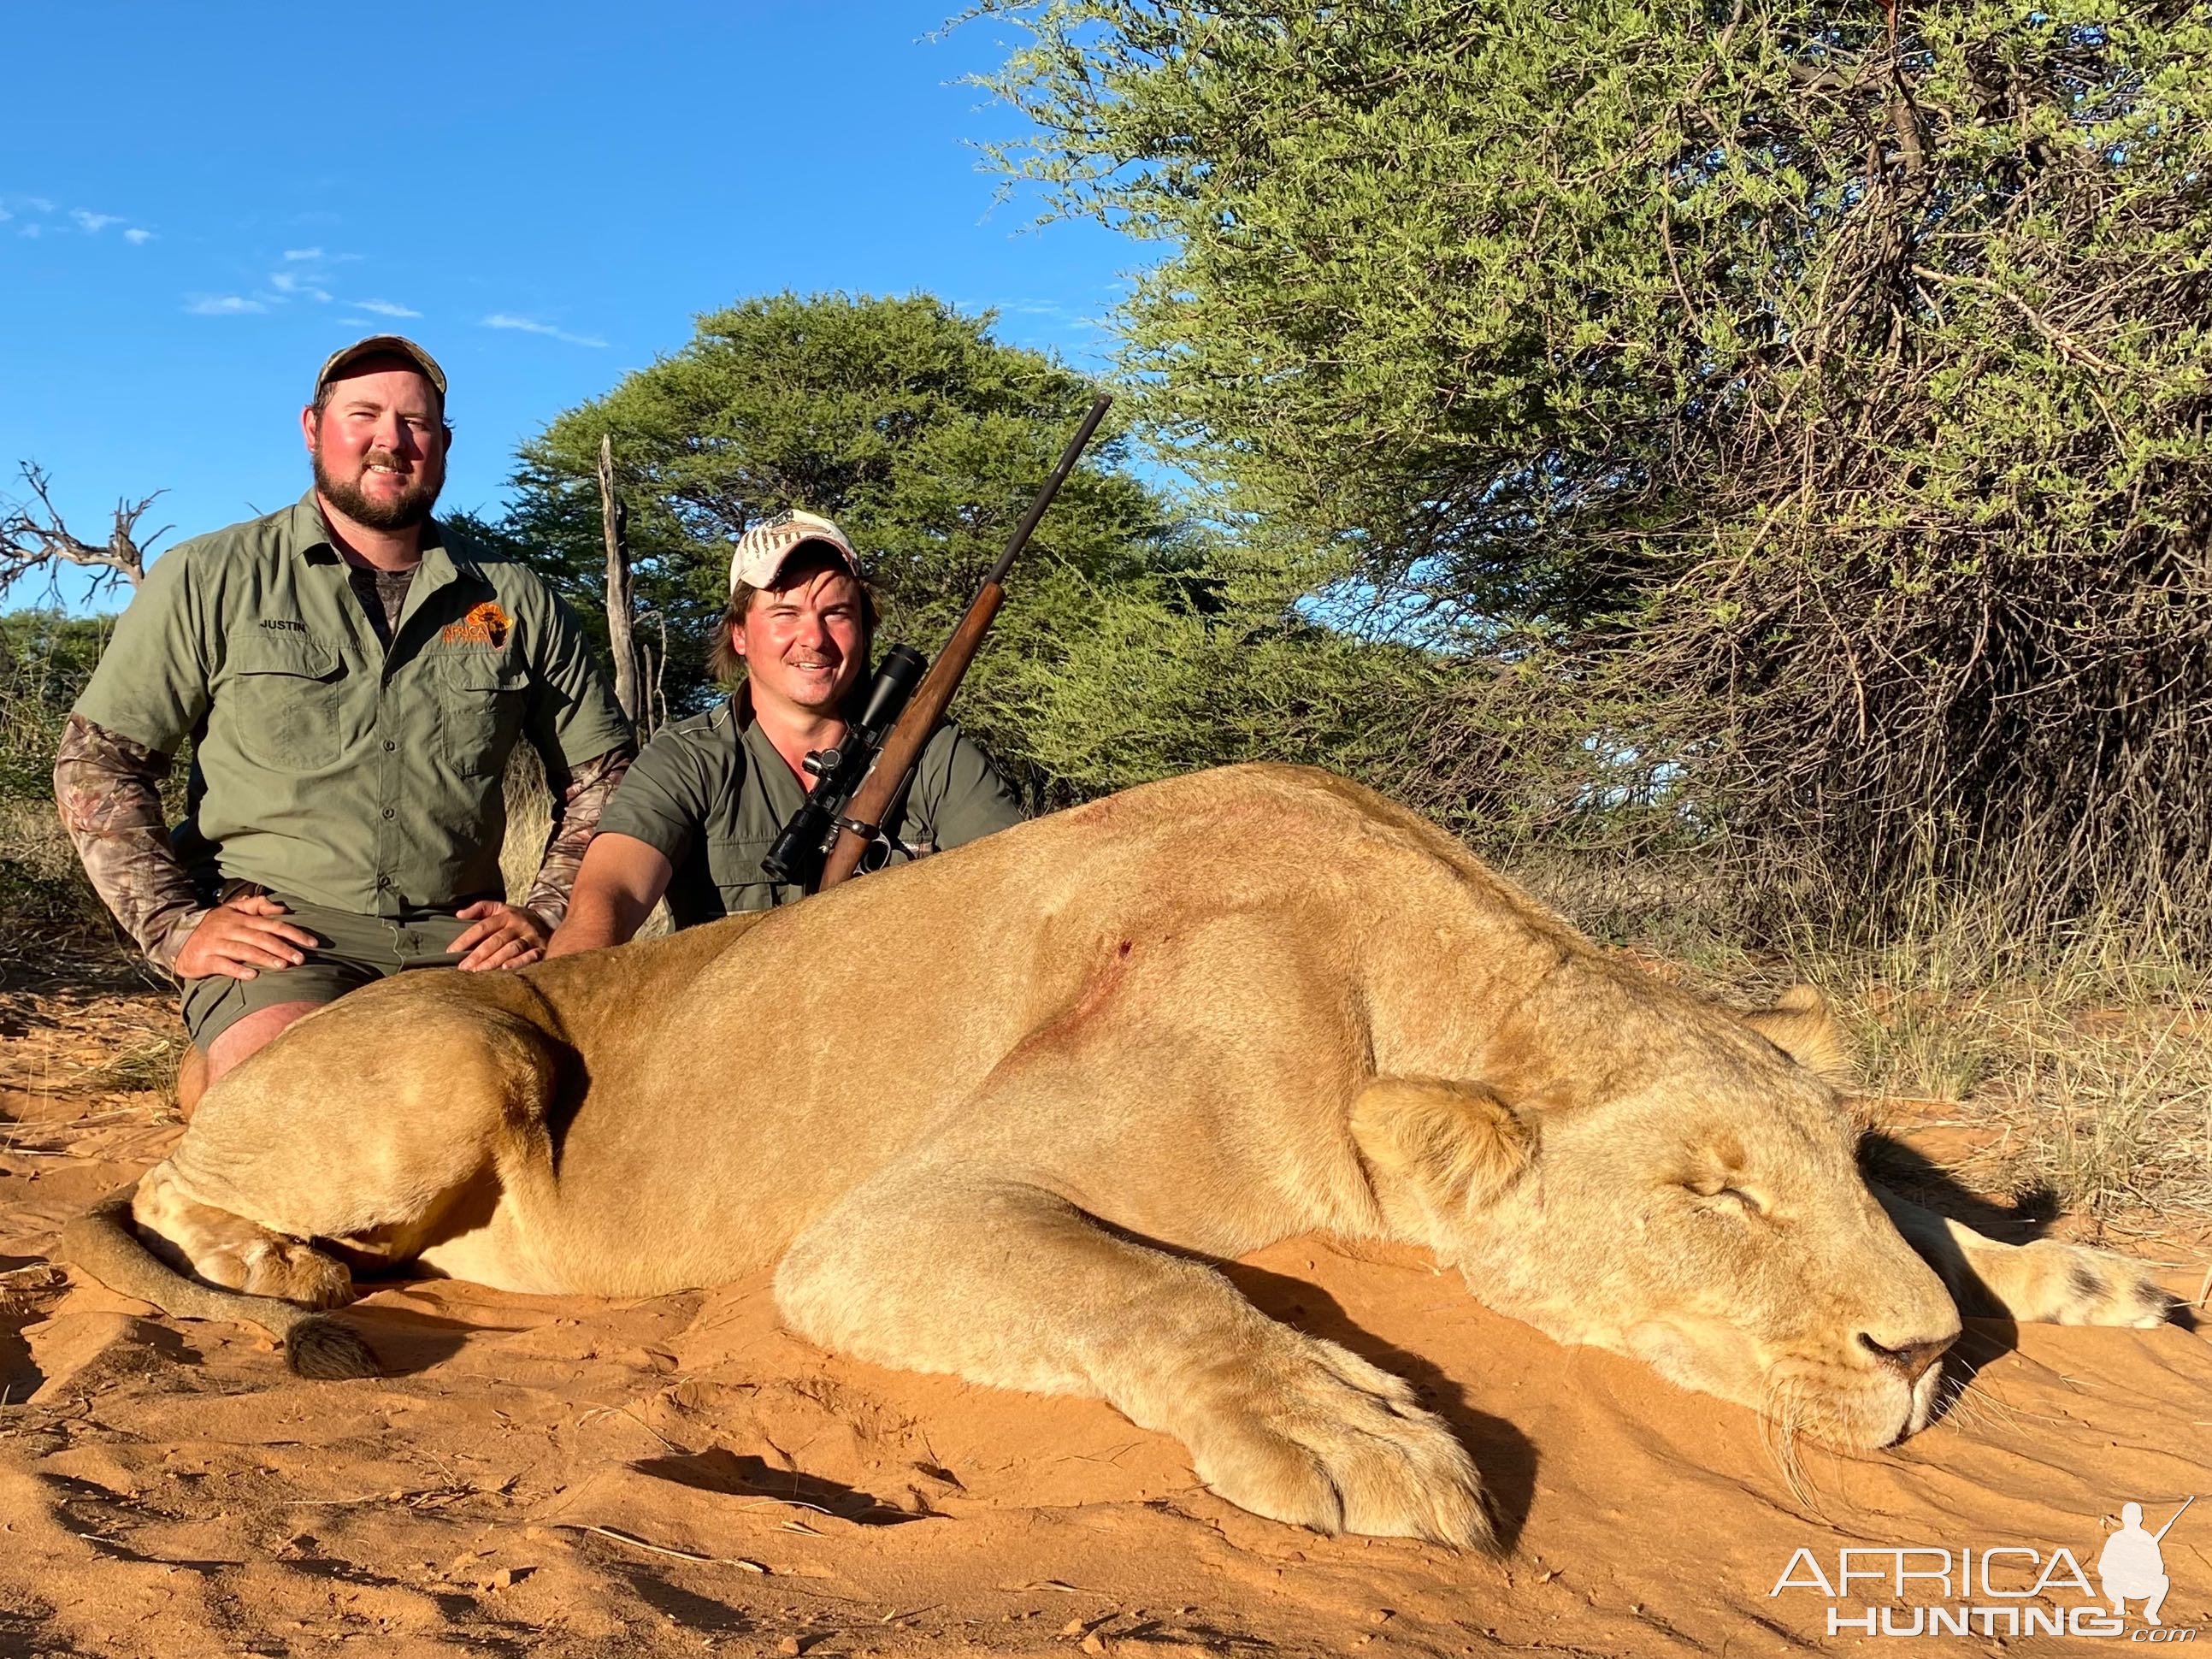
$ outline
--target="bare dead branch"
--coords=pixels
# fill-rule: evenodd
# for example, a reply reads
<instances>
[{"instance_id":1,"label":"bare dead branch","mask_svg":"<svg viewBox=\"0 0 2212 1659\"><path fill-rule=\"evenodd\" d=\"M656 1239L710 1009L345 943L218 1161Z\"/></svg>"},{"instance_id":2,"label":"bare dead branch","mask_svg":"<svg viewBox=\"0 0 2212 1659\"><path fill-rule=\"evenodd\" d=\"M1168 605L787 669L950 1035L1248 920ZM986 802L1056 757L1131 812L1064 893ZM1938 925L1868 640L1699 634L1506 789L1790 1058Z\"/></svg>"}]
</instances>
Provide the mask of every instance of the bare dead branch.
<instances>
[{"instance_id":1,"label":"bare dead branch","mask_svg":"<svg viewBox=\"0 0 2212 1659\"><path fill-rule=\"evenodd\" d=\"M164 491L157 491L137 501L118 498L106 544L91 544L71 532L52 501L50 476L33 462L20 465L20 474L29 493L29 501L0 503L0 594L27 577L44 572L52 582L64 563L94 570L94 592L127 581L134 590L141 583L152 544L172 530L170 526L142 536L137 530L141 519Z\"/></svg>"}]
</instances>

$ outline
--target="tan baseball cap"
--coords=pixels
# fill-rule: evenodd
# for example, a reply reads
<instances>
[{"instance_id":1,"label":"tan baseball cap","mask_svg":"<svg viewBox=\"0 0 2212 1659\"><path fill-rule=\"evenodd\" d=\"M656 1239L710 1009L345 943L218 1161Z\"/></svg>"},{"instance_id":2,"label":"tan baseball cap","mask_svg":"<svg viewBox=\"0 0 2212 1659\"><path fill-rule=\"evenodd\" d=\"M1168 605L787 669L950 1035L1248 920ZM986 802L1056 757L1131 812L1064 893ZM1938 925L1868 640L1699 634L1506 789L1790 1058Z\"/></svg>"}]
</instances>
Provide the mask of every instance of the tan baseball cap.
<instances>
[{"instance_id":1,"label":"tan baseball cap","mask_svg":"<svg viewBox=\"0 0 2212 1659\"><path fill-rule=\"evenodd\" d=\"M772 588L784 565L793 554L810 542L824 544L835 552L857 580L863 574L857 554L847 537L830 519L793 510L751 528L740 538L732 560L730 582L732 592L741 584L757 589Z\"/></svg>"},{"instance_id":2,"label":"tan baseball cap","mask_svg":"<svg viewBox=\"0 0 2212 1659\"><path fill-rule=\"evenodd\" d=\"M444 371L426 349L406 337L392 333L368 336L331 354L324 362L314 383L313 396L319 396L325 386L362 360L379 356L398 356L416 364L436 389L442 402L447 394L447 384Z\"/></svg>"}]
</instances>

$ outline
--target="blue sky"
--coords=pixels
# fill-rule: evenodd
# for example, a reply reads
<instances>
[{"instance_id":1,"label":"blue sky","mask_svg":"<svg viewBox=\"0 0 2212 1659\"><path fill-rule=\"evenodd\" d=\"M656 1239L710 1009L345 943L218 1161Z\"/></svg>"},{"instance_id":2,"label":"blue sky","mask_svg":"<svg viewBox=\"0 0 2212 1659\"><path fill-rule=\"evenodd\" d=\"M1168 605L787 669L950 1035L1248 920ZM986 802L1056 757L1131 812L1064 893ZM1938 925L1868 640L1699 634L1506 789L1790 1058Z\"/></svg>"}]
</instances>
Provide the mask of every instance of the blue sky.
<instances>
[{"instance_id":1,"label":"blue sky","mask_svg":"<svg viewBox=\"0 0 2212 1659\"><path fill-rule=\"evenodd\" d=\"M358 335L389 326L422 340L448 369L456 439L446 505L495 507L515 445L556 413L685 342L696 313L775 289L937 294L969 309L999 308L1001 337L1100 366L1104 314L1146 251L1090 224L1033 228L1030 204L1003 203L969 141L1013 132L1018 118L961 80L1001 61L1014 31L992 20L938 34L952 5L788 0L615 5L478 3L391 8L72 3L12 9L7 29L13 73L0 125L0 495L16 495L15 461L42 463L77 534L102 538L116 497L167 490L146 522L191 535L287 502L307 483L295 416L322 356Z\"/></svg>"}]
</instances>

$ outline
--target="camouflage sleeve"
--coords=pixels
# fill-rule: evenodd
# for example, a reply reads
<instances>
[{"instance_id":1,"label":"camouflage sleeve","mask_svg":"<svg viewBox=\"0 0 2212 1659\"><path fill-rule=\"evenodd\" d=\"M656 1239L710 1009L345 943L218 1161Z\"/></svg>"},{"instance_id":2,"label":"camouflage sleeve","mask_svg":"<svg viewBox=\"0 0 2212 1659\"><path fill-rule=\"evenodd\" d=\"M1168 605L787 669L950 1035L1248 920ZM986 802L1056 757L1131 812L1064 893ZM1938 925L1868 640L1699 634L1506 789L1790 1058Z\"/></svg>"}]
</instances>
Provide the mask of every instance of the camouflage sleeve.
<instances>
[{"instance_id":1,"label":"camouflage sleeve","mask_svg":"<svg viewBox=\"0 0 2212 1659\"><path fill-rule=\"evenodd\" d=\"M522 905L556 927L563 920L586 847L595 833L607 805L631 763L633 756L627 747L610 750L577 766L560 788L560 799L555 806L553 828L539 869Z\"/></svg>"},{"instance_id":2,"label":"camouflage sleeve","mask_svg":"<svg viewBox=\"0 0 2212 1659\"><path fill-rule=\"evenodd\" d=\"M170 757L73 713L67 720L54 771L55 793L62 820L96 892L152 962L167 971L204 913L191 878L172 849L160 801L159 783L171 768Z\"/></svg>"}]
</instances>

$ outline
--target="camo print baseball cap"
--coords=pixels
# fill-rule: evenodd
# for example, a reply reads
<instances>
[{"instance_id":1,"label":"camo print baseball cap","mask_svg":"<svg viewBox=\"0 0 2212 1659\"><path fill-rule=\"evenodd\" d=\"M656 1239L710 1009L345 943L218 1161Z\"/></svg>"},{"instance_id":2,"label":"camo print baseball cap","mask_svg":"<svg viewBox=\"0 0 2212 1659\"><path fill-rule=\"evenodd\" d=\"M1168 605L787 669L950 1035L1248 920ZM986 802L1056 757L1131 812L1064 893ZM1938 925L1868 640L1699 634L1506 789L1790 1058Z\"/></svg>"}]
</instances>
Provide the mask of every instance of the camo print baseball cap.
<instances>
[{"instance_id":1,"label":"camo print baseball cap","mask_svg":"<svg viewBox=\"0 0 2212 1659\"><path fill-rule=\"evenodd\" d=\"M730 584L732 593L741 584L756 589L772 588L785 563L800 549L811 542L830 548L857 579L863 576L858 556L847 537L831 520L815 514L793 510L751 528L739 538L732 561Z\"/></svg>"},{"instance_id":2,"label":"camo print baseball cap","mask_svg":"<svg viewBox=\"0 0 2212 1659\"><path fill-rule=\"evenodd\" d=\"M413 362L434 385L442 402L447 392L447 376L441 367L427 350L407 337L393 334L380 334L364 337L332 353L325 362L314 382L313 396L319 396L324 387L354 365L368 358L397 356Z\"/></svg>"}]
</instances>

